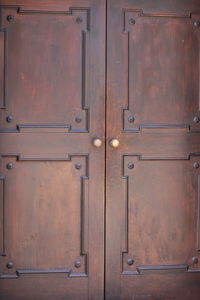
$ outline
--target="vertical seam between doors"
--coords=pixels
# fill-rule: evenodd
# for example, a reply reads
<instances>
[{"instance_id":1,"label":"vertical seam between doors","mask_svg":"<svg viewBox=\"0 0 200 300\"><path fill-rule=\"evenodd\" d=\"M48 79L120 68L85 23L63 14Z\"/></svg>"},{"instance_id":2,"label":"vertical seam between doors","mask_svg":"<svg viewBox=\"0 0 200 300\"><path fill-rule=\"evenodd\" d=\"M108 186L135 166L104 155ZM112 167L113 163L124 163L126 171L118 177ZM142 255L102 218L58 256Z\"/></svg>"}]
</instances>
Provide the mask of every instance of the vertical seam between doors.
<instances>
[{"instance_id":1,"label":"vertical seam between doors","mask_svg":"<svg viewBox=\"0 0 200 300\"><path fill-rule=\"evenodd\" d=\"M107 187L107 33L108 35L107 29L108 15L107 17L108 11L108 1L106 0L105 7L105 165L104 184L104 300L106 300L106 219L107 215L106 211Z\"/></svg>"}]
</instances>

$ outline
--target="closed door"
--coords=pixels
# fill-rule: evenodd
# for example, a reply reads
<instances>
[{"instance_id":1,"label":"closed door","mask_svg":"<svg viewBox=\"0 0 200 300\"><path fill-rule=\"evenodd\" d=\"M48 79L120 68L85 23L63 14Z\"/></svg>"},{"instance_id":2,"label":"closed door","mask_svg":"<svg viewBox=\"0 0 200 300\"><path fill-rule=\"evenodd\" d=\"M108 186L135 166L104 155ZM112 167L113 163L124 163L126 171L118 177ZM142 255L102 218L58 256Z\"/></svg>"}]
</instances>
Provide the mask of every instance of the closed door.
<instances>
[{"instance_id":1,"label":"closed door","mask_svg":"<svg viewBox=\"0 0 200 300\"><path fill-rule=\"evenodd\" d=\"M105 82L105 1L65 1L2 1L1 12L0 52L1 60L1 174L0 180L1 190L0 230L1 278L0 299L4 300L33 299L44 300L67 299L103 299L104 237L104 156ZM101 148L93 147L92 140L96 137L103 139Z\"/></svg>"},{"instance_id":2,"label":"closed door","mask_svg":"<svg viewBox=\"0 0 200 300\"><path fill-rule=\"evenodd\" d=\"M199 92L200 1L165 1L109 0L108 4L107 73L107 130L108 138L117 138L120 143L118 148L107 147L107 172L106 225L107 285L106 289L107 299L135 300L140 299L179 299L196 300L200 298L200 184L200 150L199 135L200 131Z\"/></svg>"},{"instance_id":3,"label":"closed door","mask_svg":"<svg viewBox=\"0 0 200 300\"><path fill-rule=\"evenodd\" d=\"M0 299L5 300L50 300L116 300L157 299L198 300L200 293L200 202L199 191L200 177L199 47L200 25L200 0L173 1L103 0L59 0L27 1L2 0L0 10L0 82L1 120L0 142Z\"/></svg>"}]
</instances>

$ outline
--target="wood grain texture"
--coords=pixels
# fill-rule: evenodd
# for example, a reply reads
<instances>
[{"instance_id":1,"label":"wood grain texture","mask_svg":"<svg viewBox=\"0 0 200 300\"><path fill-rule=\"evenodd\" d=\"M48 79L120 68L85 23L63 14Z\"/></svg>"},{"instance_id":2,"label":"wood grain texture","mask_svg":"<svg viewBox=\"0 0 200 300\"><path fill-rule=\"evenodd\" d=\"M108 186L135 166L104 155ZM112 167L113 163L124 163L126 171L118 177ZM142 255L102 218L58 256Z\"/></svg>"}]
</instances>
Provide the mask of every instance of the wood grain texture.
<instances>
[{"instance_id":1,"label":"wood grain texture","mask_svg":"<svg viewBox=\"0 0 200 300\"><path fill-rule=\"evenodd\" d=\"M41 299L99 300L103 299L104 269L104 188L104 163L105 154L104 141L100 150L92 147L92 139L96 136L104 140L105 130L105 2L79 0L49 1L13 1L0 1L1 20L0 45L0 70L1 88L1 108L0 151L2 166L0 173L6 180L0 180L1 194L1 209L3 204L2 191L4 181L4 217L1 210L0 216L4 223L4 229L1 225L1 251L4 246L7 254L1 257L0 266L0 299L8 300L25 299Z\"/></svg>"},{"instance_id":2,"label":"wood grain texture","mask_svg":"<svg viewBox=\"0 0 200 300\"><path fill-rule=\"evenodd\" d=\"M123 264L125 271L123 269L123 274L139 274L143 271L157 270L164 271L182 269L184 272L193 270L193 266L191 258L188 259L188 253L192 252L194 257L196 252L197 237L199 217L197 209L198 205L198 195L199 185L198 181L199 173L192 165L199 160L199 156L194 157L191 155L186 158L174 158L169 159L165 158L144 158L133 154L124 156L123 166L124 170L123 178L127 181L126 204L127 210L125 219L127 223L125 232L126 238L126 248L123 252ZM137 267L133 268L127 267L127 263L128 257L133 257ZM129 163L134 163L134 169L129 169ZM151 232L153 229L154 243L152 244ZM196 272L200 270L196 268ZM147 192L150 188L150 193Z\"/></svg>"},{"instance_id":3,"label":"wood grain texture","mask_svg":"<svg viewBox=\"0 0 200 300\"><path fill-rule=\"evenodd\" d=\"M5 227L5 216L4 212L5 204L5 176L1 174L0 177L0 255L3 256L5 255L5 231L4 233Z\"/></svg>"},{"instance_id":4,"label":"wood grain texture","mask_svg":"<svg viewBox=\"0 0 200 300\"><path fill-rule=\"evenodd\" d=\"M89 108L86 102L88 96L86 83L87 77L87 34L90 30L90 8L70 8L66 11L54 11L30 10L15 6L1 6L2 18L1 30L6 31L5 50L5 63L4 67L5 71L5 82L13 82L11 90L5 83L4 85L6 97L5 101L6 109L2 111L2 123L1 128L16 129L40 127L44 128L55 127L67 128L71 131L88 131L88 122ZM9 111L13 118L13 122L9 124L6 120L6 115ZM77 111L71 112L69 103L72 98ZM82 123L77 126L75 120L78 115ZM13 16L13 22L7 20L8 16ZM69 53L74 52L74 58L72 61ZM39 57L33 56L32 53L40 53ZM23 44L23 48L16 47L19 43ZM67 89L62 88L67 84L71 87ZM36 91L30 86L38 86ZM60 104L57 108L57 100ZM50 114L53 109L54 115ZM26 57L32 58L30 59L23 59ZM65 35L65 39L61 38Z\"/></svg>"},{"instance_id":5,"label":"wood grain texture","mask_svg":"<svg viewBox=\"0 0 200 300\"><path fill-rule=\"evenodd\" d=\"M25 274L50 273L58 273L54 270L62 270L66 268L70 276L87 276L88 270L87 260L88 254L88 244L86 244L88 228L88 194L87 182L89 178L88 169L88 156L71 156L67 159L58 158L29 158L17 157L17 161L14 157L3 157L4 166L8 161L13 164L13 169L6 172L5 203L5 207L6 231L5 240L7 252L12 256L11 260L20 266L21 272L16 265L11 275L12 277L15 269L17 275ZM76 260L81 261L81 268L77 269L73 267ZM70 184L72 180L75 182L76 189L74 191ZM81 170L75 169L76 163L81 163ZM10 274L3 274L4 277L8 278ZM75 218L76 224L73 223ZM39 257L37 251L40 253Z\"/></svg>"},{"instance_id":6,"label":"wood grain texture","mask_svg":"<svg viewBox=\"0 0 200 300\"><path fill-rule=\"evenodd\" d=\"M198 245L199 227L199 178L199 169L195 167L200 155L199 132L199 28L195 23L200 17L200 1L135 1L125 0L119 1L109 0L108 4L107 87L107 165L106 250L106 291L107 299L118 300L149 299L198 299L200 291L199 287L200 273ZM110 147L108 141L117 137L121 145L116 149Z\"/></svg>"},{"instance_id":7,"label":"wood grain texture","mask_svg":"<svg viewBox=\"0 0 200 300\"><path fill-rule=\"evenodd\" d=\"M200 261L199 250L200 214L199 185L200 145L199 141L200 127L200 78L199 74L200 0L149 0L57 0L28 1L22 0L0 0L0 156L1 160L0 175L0 300L62 299L73 300L128 300L155 299L198 300L200 292ZM96 149L92 143L94 137L102 140L102 146ZM111 146L111 139L117 139L120 143L116 148Z\"/></svg>"}]
</instances>

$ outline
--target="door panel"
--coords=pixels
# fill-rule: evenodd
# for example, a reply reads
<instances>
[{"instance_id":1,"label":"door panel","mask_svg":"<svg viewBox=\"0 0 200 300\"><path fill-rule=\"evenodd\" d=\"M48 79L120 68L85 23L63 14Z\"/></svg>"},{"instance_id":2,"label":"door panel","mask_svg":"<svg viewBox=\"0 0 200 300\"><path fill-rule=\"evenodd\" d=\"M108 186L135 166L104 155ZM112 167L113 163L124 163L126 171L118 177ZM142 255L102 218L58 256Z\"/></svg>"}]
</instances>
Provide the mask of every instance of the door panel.
<instances>
[{"instance_id":1,"label":"door panel","mask_svg":"<svg viewBox=\"0 0 200 300\"><path fill-rule=\"evenodd\" d=\"M87 131L88 129L88 90L86 83L88 82L86 61L88 61L87 40L90 29L89 8L71 8L67 11L37 11L25 10L17 6L12 8L2 7L2 28L1 32L3 45L5 52L1 54L6 66L4 74L4 89L1 90L2 96L2 108L6 107L6 109L2 109L2 128L22 129L20 128L59 126L59 128L66 128L72 131ZM12 116L13 122L8 122L8 116ZM9 82L12 82L12 89L9 89ZM71 101L75 104L72 111Z\"/></svg>"},{"instance_id":2,"label":"door panel","mask_svg":"<svg viewBox=\"0 0 200 300\"><path fill-rule=\"evenodd\" d=\"M198 79L199 66L198 62L199 58L199 31L194 24L200 17L199 15L187 13L183 14L179 13L162 13L145 13L141 10L128 9L124 11L124 33L127 39L127 80L129 93L126 98L128 102L124 117L125 121L125 129L132 131L136 130L143 126L157 125L184 126L195 123L195 118L198 113L199 105L199 88ZM129 122L132 115L134 115L134 125ZM148 81L143 79L148 77Z\"/></svg>"},{"instance_id":3,"label":"door panel","mask_svg":"<svg viewBox=\"0 0 200 300\"><path fill-rule=\"evenodd\" d=\"M103 299L104 269L104 173L105 149L104 145L105 121L105 1L62 1L45 0L40 2L7 0L1 2L0 62L1 82L0 178L0 299L6 300L31 299L69 299L97 300ZM96 136L102 140L102 146L96 149L91 142Z\"/></svg>"},{"instance_id":4,"label":"door panel","mask_svg":"<svg viewBox=\"0 0 200 300\"><path fill-rule=\"evenodd\" d=\"M158 160L146 159L137 155L126 155L123 162L124 170L123 174L127 187L127 197L124 204L126 209L128 204L128 223L129 229L126 233L126 237L129 242L128 248L123 255L123 273L127 274L144 273L149 270L158 268L163 269L167 268L172 269L185 269L189 266L196 269L197 265L192 263L199 248L199 237L196 232L199 226L197 221L199 217L198 213L199 205L198 201L199 179L199 169L193 168L197 163L198 159L193 157L184 160ZM134 257L134 267L130 268L127 264L129 257Z\"/></svg>"},{"instance_id":5,"label":"door panel","mask_svg":"<svg viewBox=\"0 0 200 300\"><path fill-rule=\"evenodd\" d=\"M53 273L59 272L71 277L78 276L87 276L87 272L88 218L88 156L72 156L69 158L46 160L41 159L27 158L3 157L2 162L3 167L4 185L3 192L5 196L2 200L4 202L5 222L3 245L3 253L9 261L13 264L12 271L7 275L7 265L2 264L2 269L5 274L6 278L19 276L22 274L38 274L42 272ZM80 266L74 269L74 266ZM8 169L12 165L12 169Z\"/></svg>"},{"instance_id":6,"label":"door panel","mask_svg":"<svg viewBox=\"0 0 200 300\"><path fill-rule=\"evenodd\" d=\"M135 1L125 0L120 1L108 0L107 87L107 151L106 236L106 294L108 300L159 299L199 299L200 290L199 237L199 177L200 155L199 132L199 37L200 1L178 1L174 2L164 1ZM110 140L116 137L120 143L118 148L111 147Z\"/></svg>"}]
</instances>

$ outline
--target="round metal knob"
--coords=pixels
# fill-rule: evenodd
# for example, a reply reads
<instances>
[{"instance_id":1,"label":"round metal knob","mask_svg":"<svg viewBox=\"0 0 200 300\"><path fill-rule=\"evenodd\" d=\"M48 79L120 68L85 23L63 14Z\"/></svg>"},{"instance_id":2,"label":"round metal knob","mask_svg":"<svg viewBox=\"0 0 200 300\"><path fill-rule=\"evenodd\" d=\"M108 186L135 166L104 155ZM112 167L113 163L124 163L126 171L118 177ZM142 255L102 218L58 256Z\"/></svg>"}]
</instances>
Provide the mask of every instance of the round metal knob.
<instances>
[{"instance_id":1,"label":"round metal knob","mask_svg":"<svg viewBox=\"0 0 200 300\"><path fill-rule=\"evenodd\" d=\"M96 139L93 139L93 146L94 146L98 148L102 146L102 140L98 138L94 138Z\"/></svg>"},{"instance_id":2,"label":"round metal knob","mask_svg":"<svg viewBox=\"0 0 200 300\"><path fill-rule=\"evenodd\" d=\"M110 141L110 145L114 148L120 147L119 146L120 143L118 139L113 139Z\"/></svg>"}]
</instances>

